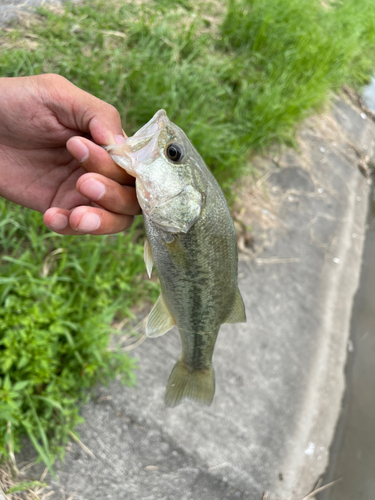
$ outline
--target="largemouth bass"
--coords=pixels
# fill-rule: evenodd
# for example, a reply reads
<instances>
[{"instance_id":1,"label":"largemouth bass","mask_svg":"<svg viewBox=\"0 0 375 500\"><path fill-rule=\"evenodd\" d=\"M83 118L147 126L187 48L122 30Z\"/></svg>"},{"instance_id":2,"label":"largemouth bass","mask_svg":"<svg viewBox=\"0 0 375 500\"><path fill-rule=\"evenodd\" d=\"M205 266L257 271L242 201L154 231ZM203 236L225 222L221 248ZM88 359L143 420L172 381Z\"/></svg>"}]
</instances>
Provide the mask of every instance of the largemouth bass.
<instances>
[{"instance_id":1,"label":"largemouth bass","mask_svg":"<svg viewBox=\"0 0 375 500\"><path fill-rule=\"evenodd\" d=\"M184 132L169 120L164 110L159 110L149 122L123 144L105 147L114 161L136 179L136 194L143 212L147 238L145 242L144 257L149 277L155 264L161 284L161 293L148 318L146 333L148 337L158 337L177 325L182 343L182 353L172 371L167 384L165 400L167 406L174 407L187 398L205 404L211 404L215 390L214 374L212 360L215 343L221 324L246 321L244 304L238 288L237 279L238 256L236 234L226 200L217 182Z\"/></svg>"}]
</instances>

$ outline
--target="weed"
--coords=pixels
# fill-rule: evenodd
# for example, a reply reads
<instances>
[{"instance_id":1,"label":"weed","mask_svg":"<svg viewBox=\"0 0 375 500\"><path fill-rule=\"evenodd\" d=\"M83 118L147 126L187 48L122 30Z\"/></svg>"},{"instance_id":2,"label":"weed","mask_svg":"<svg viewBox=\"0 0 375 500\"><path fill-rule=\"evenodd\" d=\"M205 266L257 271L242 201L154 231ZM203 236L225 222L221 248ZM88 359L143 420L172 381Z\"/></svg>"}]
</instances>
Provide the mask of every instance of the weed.
<instances>
[{"instance_id":1,"label":"weed","mask_svg":"<svg viewBox=\"0 0 375 500\"><path fill-rule=\"evenodd\" d=\"M59 444L66 441L70 430L80 421L77 400L83 401L87 395L86 391L96 383L120 374L124 382L134 382L134 362L125 354L107 349L113 320L116 314L131 315L131 306L146 293L154 295L155 284L146 282L140 286L144 269L142 245L133 241L137 225L127 233L104 237L63 237L51 232L43 226L40 214L22 208L0 199L0 240L2 248L0 286L0 453L19 450L19 435L27 434L45 463L51 466Z\"/></svg>"}]
</instances>

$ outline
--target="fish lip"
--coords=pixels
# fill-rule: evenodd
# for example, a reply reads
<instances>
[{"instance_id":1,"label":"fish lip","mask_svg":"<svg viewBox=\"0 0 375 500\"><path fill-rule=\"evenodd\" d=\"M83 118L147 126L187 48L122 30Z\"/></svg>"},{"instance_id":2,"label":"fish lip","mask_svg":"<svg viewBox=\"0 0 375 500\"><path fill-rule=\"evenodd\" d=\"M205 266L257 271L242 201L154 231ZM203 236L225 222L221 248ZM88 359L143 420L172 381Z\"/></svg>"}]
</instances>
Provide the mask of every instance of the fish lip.
<instances>
[{"instance_id":1,"label":"fish lip","mask_svg":"<svg viewBox=\"0 0 375 500\"><path fill-rule=\"evenodd\" d=\"M110 155L114 161L131 175L137 177L136 172L136 168L140 161L138 157L141 156L141 151L149 145L151 141L157 142L160 133L167 123L168 119L167 115L164 109L160 109L147 123L132 136L128 137L122 145L102 146Z\"/></svg>"},{"instance_id":2,"label":"fish lip","mask_svg":"<svg viewBox=\"0 0 375 500\"><path fill-rule=\"evenodd\" d=\"M155 113L155 114L148 122L131 137L127 138L127 142L133 150L138 150L139 148L138 144L144 141L150 140L163 129L167 122L169 121L166 113L164 109L161 109Z\"/></svg>"}]
</instances>

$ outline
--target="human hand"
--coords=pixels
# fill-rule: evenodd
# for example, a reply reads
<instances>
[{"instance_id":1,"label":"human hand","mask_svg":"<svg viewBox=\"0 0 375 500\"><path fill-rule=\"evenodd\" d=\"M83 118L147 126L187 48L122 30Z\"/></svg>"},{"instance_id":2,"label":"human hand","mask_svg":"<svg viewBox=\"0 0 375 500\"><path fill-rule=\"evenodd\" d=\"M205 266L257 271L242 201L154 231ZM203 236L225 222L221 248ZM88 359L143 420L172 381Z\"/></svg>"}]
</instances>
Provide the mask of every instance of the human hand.
<instances>
[{"instance_id":1,"label":"human hand","mask_svg":"<svg viewBox=\"0 0 375 500\"><path fill-rule=\"evenodd\" d=\"M134 216L141 213L136 197L133 178L113 162L108 153L97 144L106 145L123 142L124 138L119 115L115 108L78 88L61 76L50 74L29 77L0 79L0 195L21 205L44 213L44 223L51 229L60 234L111 234L127 229L132 223Z\"/></svg>"}]
</instances>

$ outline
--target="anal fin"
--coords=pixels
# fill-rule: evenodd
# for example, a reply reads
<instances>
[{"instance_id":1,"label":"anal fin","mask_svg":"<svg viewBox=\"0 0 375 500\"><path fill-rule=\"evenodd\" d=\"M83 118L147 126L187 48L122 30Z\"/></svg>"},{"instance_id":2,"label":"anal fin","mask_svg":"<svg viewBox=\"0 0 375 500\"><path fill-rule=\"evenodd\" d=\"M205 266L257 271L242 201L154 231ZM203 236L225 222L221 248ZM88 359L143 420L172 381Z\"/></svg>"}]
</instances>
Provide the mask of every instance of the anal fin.
<instances>
[{"instance_id":1,"label":"anal fin","mask_svg":"<svg viewBox=\"0 0 375 500\"><path fill-rule=\"evenodd\" d=\"M238 288L237 288L235 300L232 310L228 316L225 321L225 323L237 323L246 322L246 315L245 308L242 297Z\"/></svg>"},{"instance_id":2,"label":"anal fin","mask_svg":"<svg viewBox=\"0 0 375 500\"><path fill-rule=\"evenodd\" d=\"M146 327L146 335L152 338L157 337L162 335L171 329L176 324L174 319L171 315L164 301L162 294L161 293L149 315Z\"/></svg>"}]
</instances>

